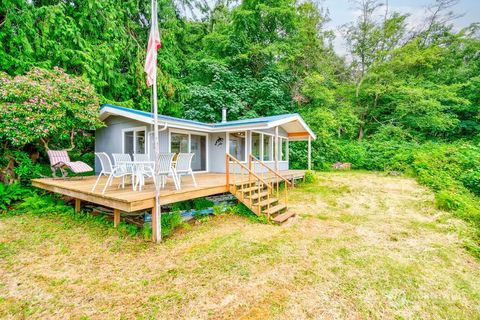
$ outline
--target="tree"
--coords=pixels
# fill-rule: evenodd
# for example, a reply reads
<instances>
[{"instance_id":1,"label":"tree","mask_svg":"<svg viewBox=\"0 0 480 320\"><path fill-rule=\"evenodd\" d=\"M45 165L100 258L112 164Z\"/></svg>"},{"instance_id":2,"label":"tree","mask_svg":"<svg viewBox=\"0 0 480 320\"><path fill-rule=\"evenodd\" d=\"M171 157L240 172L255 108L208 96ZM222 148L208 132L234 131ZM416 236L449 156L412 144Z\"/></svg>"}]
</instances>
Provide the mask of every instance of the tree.
<instances>
[{"instance_id":1,"label":"tree","mask_svg":"<svg viewBox=\"0 0 480 320\"><path fill-rule=\"evenodd\" d=\"M48 149L52 147L56 149L73 149L77 142L82 143L82 137L91 135L91 131L104 125L98 118L99 99L92 85L83 79L70 76L61 69L55 67L52 71L36 68L32 69L24 75L12 77L3 72L0 73L0 106L1 112L0 131L1 152L6 158L1 161L8 163L1 172L4 181L18 180L19 176L12 166L28 156L34 160L38 159L38 151L42 149Z\"/></svg>"}]
</instances>

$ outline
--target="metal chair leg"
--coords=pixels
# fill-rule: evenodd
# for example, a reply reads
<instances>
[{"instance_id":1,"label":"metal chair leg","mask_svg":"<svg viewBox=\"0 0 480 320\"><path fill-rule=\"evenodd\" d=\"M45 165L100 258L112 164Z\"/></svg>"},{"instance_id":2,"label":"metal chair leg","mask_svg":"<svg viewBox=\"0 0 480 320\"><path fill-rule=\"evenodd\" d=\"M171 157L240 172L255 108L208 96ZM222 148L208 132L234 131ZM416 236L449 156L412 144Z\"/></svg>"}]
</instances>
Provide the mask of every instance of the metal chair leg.
<instances>
[{"instance_id":1,"label":"metal chair leg","mask_svg":"<svg viewBox=\"0 0 480 320\"><path fill-rule=\"evenodd\" d=\"M194 175L193 170L190 170L190 174L191 176L195 187L197 187L197 183Z\"/></svg>"},{"instance_id":2,"label":"metal chair leg","mask_svg":"<svg viewBox=\"0 0 480 320\"><path fill-rule=\"evenodd\" d=\"M100 179L103 174L103 170L102 173L101 171L97 179L96 180L96 181L91 191L94 192L94 191L97 186Z\"/></svg>"},{"instance_id":3,"label":"metal chair leg","mask_svg":"<svg viewBox=\"0 0 480 320\"><path fill-rule=\"evenodd\" d=\"M109 176L107 180L107 184L106 182L104 189L103 187L102 195L104 194L108 186L112 183L113 179L113 174L109 175Z\"/></svg>"}]
</instances>

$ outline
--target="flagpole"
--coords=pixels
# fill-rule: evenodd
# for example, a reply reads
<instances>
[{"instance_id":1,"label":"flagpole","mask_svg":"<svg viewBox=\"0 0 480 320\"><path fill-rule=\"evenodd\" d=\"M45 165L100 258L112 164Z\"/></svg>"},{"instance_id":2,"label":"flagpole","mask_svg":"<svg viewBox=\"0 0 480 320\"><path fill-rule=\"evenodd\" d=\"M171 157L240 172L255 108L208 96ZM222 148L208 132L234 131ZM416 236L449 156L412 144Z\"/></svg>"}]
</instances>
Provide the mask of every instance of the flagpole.
<instances>
[{"instance_id":1,"label":"flagpole","mask_svg":"<svg viewBox=\"0 0 480 320\"><path fill-rule=\"evenodd\" d=\"M156 225L152 225L153 239L155 243L161 242L161 217L160 194L160 188L161 184L159 180L160 176L156 173L159 167L159 139L158 116L157 89L157 67L155 63L155 68L153 74L153 108L154 130L154 139L155 161L155 173L156 177L155 182L155 212L154 210L155 217L152 217L152 222ZM152 9L152 22L153 24L153 19L157 19L157 5L156 0L151 1Z\"/></svg>"}]
</instances>

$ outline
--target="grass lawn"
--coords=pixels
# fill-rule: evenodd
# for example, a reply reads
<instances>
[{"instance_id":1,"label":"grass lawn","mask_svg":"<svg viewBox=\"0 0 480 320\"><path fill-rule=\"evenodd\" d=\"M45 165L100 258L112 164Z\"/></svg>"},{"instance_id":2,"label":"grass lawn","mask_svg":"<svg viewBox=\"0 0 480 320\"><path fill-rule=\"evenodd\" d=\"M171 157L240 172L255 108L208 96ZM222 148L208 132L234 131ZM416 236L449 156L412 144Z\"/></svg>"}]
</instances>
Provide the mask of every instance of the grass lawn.
<instances>
[{"instance_id":1,"label":"grass lawn","mask_svg":"<svg viewBox=\"0 0 480 320\"><path fill-rule=\"evenodd\" d=\"M463 247L470 229L461 221L433 207L433 194L410 179L362 172L319 173L317 182L297 188L291 192L291 208L299 215L282 226L263 225L234 215L218 216L179 231L160 245L154 245L137 238L121 238L113 228L51 215L35 215L1 216L0 221L0 318L57 318L98 319L102 318L221 319L311 319L407 318L430 319L480 319L480 262L468 254Z\"/></svg>"}]
</instances>

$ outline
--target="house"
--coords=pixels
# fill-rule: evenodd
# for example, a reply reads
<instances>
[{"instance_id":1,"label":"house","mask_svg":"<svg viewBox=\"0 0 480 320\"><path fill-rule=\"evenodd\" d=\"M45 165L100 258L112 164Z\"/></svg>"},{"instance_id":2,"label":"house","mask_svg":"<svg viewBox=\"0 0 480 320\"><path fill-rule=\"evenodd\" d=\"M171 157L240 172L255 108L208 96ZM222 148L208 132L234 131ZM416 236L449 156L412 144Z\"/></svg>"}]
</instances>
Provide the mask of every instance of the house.
<instances>
[{"instance_id":1,"label":"house","mask_svg":"<svg viewBox=\"0 0 480 320\"><path fill-rule=\"evenodd\" d=\"M291 170L289 163L289 144L294 141L308 141L308 168L310 169L311 140L317 138L299 114L289 114L231 121L227 121L226 109L222 114L222 122L212 124L166 116L158 116L160 130L159 135L160 151L172 153L194 153L192 168L195 172L196 184L191 177L187 177L181 188L176 188L171 184L166 184L160 191L160 203L164 205L187 200L226 193L230 193L256 214L265 216L271 222L282 223L296 213L288 210L288 189L295 185L295 180L305 178L305 170ZM82 201L113 209L114 225L119 226L122 212L137 214L151 209L152 217L156 217L155 185L151 183L145 185L143 189L121 188L109 183L105 177L98 178L101 187L105 188L106 192L95 191L96 177L90 176L83 179L63 179L41 178L32 180L33 186L75 199L75 211L80 211ZM147 112L106 104L101 107L99 117L107 125L97 130L95 138L95 151L108 153L148 154L154 161L153 115ZM102 170L98 161L95 165L97 174ZM152 234L152 240L156 241L156 230Z\"/></svg>"},{"instance_id":2,"label":"house","mask_svg":"<svg viewBox=\"0 0 480 320\"><path fill-rule=\"evenodd\" d=\"M250 154L262 161L271 168L277 171L284 171L289 169L289 142L294 141L316 139L315 135L299 114L287 114L241 120L227 121L227 116L225 108L222 115L222 122L216 123L206 123L161 115L158 116L160 130L159 135L160 152L171 152L175 153L186 152L194 153L192 164L193 170L199 172L209 172L226 173L226 163L225 159L227 152L240 161L246 163ZM105 122L106 126L97 130L95 138L95 152L118 153L147 153L154 159L153 130L153 117L151 113L108 104L104 104L100 110L100 119ZM100 171L100 164L96 162L96 172ZM257 171L267 170L260 166Z\"/></svg>"}]
</instances>

